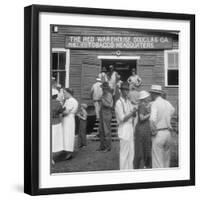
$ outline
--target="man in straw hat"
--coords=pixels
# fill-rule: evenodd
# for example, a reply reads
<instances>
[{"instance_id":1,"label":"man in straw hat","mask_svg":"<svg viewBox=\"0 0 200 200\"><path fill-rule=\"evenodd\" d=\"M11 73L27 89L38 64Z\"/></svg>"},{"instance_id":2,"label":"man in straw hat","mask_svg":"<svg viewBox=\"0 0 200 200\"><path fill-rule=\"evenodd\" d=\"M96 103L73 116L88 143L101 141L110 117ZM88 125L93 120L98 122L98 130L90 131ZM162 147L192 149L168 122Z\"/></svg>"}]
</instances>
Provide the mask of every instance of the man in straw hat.
<instances>
[{"instance_id":1,"label":"man in straw hat","mask_svg":"<svg viewBox=\"0 0 200 200\"><path fill-rule=\"evenodd\" d=\"M136 106L133 105L128 98L129 87L129 83L122 83L121 88L120 86L121 91L121 95L119 99L117 100L115 108L116 117L118 124L118 135L120 139L120 169L133 169L134 151L134 144L133 140L134 136L134 120L136 116L136 110L137 112Z\"/></svg>"},{"instance_id":2,"label":"man in straw hat","mask_svg":"<svg viewBox=\"0 0 200 200\"><path fill-rule=\"evenodd\" d=\"M91 89L91 96L93 100L95 109L96 117L98 121L99 119L100 103L100 100L102 96L103 91L102 90L101 86L102 82L101 83L101 78L97 77L96 80L96 81L93 85Z\"/></svg>"},{"instance_id":3,"label":"man in straw hat","mask_svg":"<svg viewBox=\"0 0 200 200\"><path fill-rule=\"evenodd\" d=\"M113 100L110 87L109 86L107 82L105 82L102 84L103 94L101 100L100 114L99 127L100 145L98 149L96 150L106 152L111 150L111 126L112 114Z\"/></svg>"},{"instance_id":4,"label":"man in straw hat","mask_svg":"<svg viewBox=\"0 0 200 200\"><path fill-rule=\"evenodd\" d=\"M151 106L150 123L154 137L153 135L152 140L152 167L155 168L165 168L170 167L170 153L171 135L170 131L171 127L171 118L175 110L173 106L166 100L162 98L163 90L162 92L162 87L159 85L152 85L150 91L152 98L153 101Z\"/></svg>"}]
</instances>

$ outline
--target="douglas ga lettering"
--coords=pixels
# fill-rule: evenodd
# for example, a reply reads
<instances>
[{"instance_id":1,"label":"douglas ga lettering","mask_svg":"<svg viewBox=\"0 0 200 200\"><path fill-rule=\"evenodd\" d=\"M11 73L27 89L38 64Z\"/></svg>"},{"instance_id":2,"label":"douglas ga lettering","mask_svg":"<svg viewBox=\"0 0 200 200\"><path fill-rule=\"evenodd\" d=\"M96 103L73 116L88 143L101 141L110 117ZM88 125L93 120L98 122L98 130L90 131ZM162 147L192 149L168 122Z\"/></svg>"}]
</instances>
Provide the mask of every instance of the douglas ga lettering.
<instances>
[{"instance_id":1,"label":"douglas ga lettering","mask_svg":"<svg viewBox=\"0 0 200 200\"><path fill-rule=\"evenodd\" d=\"M172 38L168 37L153 37L155 36L150 37L124 36L66 36L66 40L65 45L66 48L93 48L97 49L101 48L106 49L154 49L168 49L172 48Z\"/></svg>"}]
</instances>

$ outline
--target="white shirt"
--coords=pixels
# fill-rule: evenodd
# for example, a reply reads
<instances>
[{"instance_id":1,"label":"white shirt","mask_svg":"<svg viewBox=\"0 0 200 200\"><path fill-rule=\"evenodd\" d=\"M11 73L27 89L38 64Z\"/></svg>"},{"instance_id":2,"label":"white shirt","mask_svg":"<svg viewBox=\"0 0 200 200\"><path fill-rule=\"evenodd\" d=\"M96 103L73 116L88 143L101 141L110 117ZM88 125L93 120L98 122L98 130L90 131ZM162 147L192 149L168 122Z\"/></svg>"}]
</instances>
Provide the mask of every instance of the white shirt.
<instances>
[{"instance_id":1,"label":"white shirt","mask_svg":"<svg viewBox=\"0 0 200 200\"><path fill-rule=\"evenodd\" d=\"M100 99L102 96L103 92L101 86L102 83L101 82L97 82L94 84L93 85L91 89L92 95L92 99L95 100L100 100Z\"/></svg>"},{"instance_id":2,"label":"white shirt","mask_svg":"<svg viewBox=\"0 0 200 200\"><path fill-rule=\"evenodd\" d=\"M161 97L157 97L155 101L153 103L152 101L151 108L150 121L151 121L155 124L157 129L167 128L171 128L171 118L175 111L174 107L166 100Z\"/></svg>"},{"instance_id":3,"label":"white shirt","mask_svg":"<svg viewBox=\"0 0 200 200\"><path fill-rule=\"evenodd\" d=\"M124 98L120 97L121 98L117 100L115 107L116 118L118 123L118 134L119 138L126 140L130 140L133 135L133 118L130 118L128 121L124 122L123 121L125 116L129 114L133 110L134 106L131 103L129 99L125 100Z\"/></svg>"},{"instance_id":4,"label":"white shirt","mask_svg":"<svg viewBox=\"0 0 200 200\"><path fill-rule=\"evenodd\" d=\"M66 100L63 107L65 107L65 108L67 112L67 113L71 114L75 114L77 112L78 108L78 102L75 98L71 97L70 98Z\"/></svg>"}]
</instances>

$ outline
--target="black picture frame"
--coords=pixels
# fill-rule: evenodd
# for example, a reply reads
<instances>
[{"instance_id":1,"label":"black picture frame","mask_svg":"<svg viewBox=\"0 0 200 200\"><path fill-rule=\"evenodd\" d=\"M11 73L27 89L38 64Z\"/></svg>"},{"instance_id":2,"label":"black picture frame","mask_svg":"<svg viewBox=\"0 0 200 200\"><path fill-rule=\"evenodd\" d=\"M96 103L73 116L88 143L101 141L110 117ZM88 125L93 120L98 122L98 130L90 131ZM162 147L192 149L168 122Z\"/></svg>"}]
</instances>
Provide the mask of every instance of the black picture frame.
<instances>
[{"instance_id":1,"label":"black picture frame","mask_svg":"<svg viewBox=\"0 0 200 200\"><path fill-rule=\"evenodd\" d=\"M132 189L155 188L181 186L195 185L195 15L189 14L181 14L169 13L122 10L100 9L93 8L71 7L56 6L36 5L32 5L24 8L24 92L25 90L24 97L24 142L24 192L31 195L38 195L55 194L66 193L89 192ZM158 182L137 183L119 184L100 185L73 187L51 188L47 188L43 189L39 188L39 85L40 87L39 78L39 15L41 12L56 13L68 13L85 14L116 17L114 16L130 17L151 18L156 19L187 20L190 24L190 98L190 176L189 180L166 181Z\"/></svg>"}]
</instances>

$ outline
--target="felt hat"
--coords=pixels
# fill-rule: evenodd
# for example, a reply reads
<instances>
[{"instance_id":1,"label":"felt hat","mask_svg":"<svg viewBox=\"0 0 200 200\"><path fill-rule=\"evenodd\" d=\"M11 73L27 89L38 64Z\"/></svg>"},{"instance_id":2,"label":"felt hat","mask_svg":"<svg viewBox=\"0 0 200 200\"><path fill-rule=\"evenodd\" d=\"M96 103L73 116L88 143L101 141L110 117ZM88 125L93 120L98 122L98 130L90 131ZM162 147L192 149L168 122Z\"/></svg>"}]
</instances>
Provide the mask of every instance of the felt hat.
<instances>
[{"instance_id":1,"label":"felt hat","mask_svg":"<svg viewBox=\"0 0 200 200\"><path fill-rule=\"evenodd\" d=\"M121 90L129 90L129 84L127 82L123 82L120 87Z\"/></svg>"}]
</instances>

